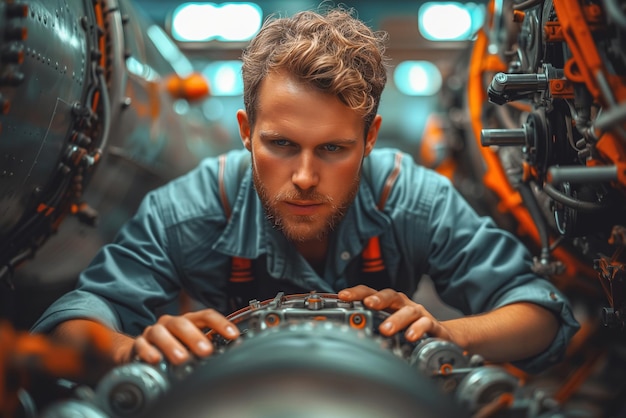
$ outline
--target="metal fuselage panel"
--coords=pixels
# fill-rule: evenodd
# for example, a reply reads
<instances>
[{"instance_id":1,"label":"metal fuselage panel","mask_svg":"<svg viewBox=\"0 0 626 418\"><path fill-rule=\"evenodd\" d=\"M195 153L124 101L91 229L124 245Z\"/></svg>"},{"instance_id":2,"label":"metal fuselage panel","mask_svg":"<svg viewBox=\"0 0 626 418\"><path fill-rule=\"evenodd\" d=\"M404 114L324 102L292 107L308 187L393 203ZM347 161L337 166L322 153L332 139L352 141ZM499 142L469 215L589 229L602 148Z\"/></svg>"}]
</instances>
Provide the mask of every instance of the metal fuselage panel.
<instances>
[{"instance_id":1,"label":"metal fuselage panel","mask_svg":"<svg viewBox=\"0 0 626 418\"><path fill-rule=\"evenodd\" d=\"M81 25L81 16L87 15L84 2L80 0L67 1L29 1L26 16L7 17L3 12L7 27L20 27L26 29L27 37L22 40L3 39L3 43L23 52L23 62L0 62L3 75L13 74L10 81L0 82L0 94L8 103L8 111L0 116L2 127L0 136L0 236L15 228L24 213L33 210L33 195L44 191L56 171L67 145L71 127L73 103L82 103L85 97L88 66L89 35ZM18 84L16 78L23 79Z\"/></svg>"}]
</instances>

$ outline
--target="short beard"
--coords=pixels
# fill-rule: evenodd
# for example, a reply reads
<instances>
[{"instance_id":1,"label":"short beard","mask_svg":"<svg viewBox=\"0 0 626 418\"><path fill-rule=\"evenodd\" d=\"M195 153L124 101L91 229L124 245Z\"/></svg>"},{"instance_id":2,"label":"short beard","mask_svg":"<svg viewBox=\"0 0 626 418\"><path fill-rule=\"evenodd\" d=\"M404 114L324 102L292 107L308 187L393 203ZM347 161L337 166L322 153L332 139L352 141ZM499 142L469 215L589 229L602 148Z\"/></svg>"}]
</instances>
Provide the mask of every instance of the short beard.
<instances>
[{"instance_id":1,"label":"short beard","mask_svg":"<svg viewBox=\"0 0 626 418\"><path fill-rule=\"evenodd\" d=\"M360 169L352 180L352 186L348 195L342 202L335 203L331 197L319 194L315 189L304 191L294 188L292 191L280 193L272 197L267 190L260 179L253 160L252 167L253 183L260 199L267 218L272 224L274 228L281 231L286 238L291 242L300 243L312 240L321 240L325 238L333 231L344 217L348 209L353 202L357 195L360 182ZM331 204L332 212L326 223L326 227L318 230L315 236L306 236L288 228L276 207L278 203L287 200L307 200ZM297 221L303 223L313 223L318 218L317 214L312 216L301 216L297 217Z\"/></svg>"}]
</instances>

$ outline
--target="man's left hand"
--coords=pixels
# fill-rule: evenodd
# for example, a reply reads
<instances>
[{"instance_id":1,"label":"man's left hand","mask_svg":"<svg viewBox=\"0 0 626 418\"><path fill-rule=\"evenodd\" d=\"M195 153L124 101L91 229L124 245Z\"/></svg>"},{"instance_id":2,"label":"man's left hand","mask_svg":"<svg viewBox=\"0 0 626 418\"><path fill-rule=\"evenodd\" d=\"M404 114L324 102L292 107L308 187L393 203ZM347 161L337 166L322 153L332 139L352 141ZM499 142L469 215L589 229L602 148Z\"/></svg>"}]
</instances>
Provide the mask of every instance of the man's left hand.
<instances>
[{"instance_id":1,"label":"man's left hand","mask_svg":"<svg viewBox=\"0 0 626 418\"><path fill-rule=\"evenodd\" d=\"M366 307L375 310L385 310L392 314L382 322L379 329L380 333L385 336L390 336L405 329L405 337L409 342L414 342L423 337L426 332L429 336L455 341L453 333L434 317L424 306L413 301L403 293L390 289L385 289L378 291L364 285L359 285L354 287L341 290L338 294L339 299L345 301L362 301Z\"/></svg>"}]
</instances>

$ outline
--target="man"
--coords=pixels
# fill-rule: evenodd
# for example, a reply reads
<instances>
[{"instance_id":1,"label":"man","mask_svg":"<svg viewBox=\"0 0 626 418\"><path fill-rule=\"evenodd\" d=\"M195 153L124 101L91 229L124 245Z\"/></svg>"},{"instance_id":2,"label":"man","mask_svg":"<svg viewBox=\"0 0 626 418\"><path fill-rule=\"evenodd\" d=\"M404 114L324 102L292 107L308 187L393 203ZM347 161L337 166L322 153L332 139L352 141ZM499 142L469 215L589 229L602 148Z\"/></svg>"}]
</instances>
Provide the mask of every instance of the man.
<instances>
[{"instance_id":1,"label":"man","mask_svg":"<svg viewBox=\"0 0 626 418\"><path fill-rule=\"evenodd\" d=\"M427 333L453 342L492 361L511 361L532 372L557 362L578 326L564 297L548 281L531 273L529 252L510 234L497 228L490 219L478 217L445 178L414 164L409 156L390 150L373 150L382 121L377 110L386 79L383 33L374 33L348 11L334 9L325 13L301 12L290 18L269 19L243 54L244 108L236 116L245 150L232 151L225 159L207 159L196 170L147 195L135 217L122 229L115 242L104 247L81 276L76 289L52 305L34 327L34 332L52 332L61 339L78 340L83 326L93 321L109 326L114 344L113 360L121 364L137 357L154 364L164 356L174 364L184 363L192 355L209 356L214 349L204 333L210 328L228 339L238 338L239 330L224 317L236 307L229 302L244 303L247 290L227 278L249 259L253 298L261 300L275 296L278 290L290 293L311 291L332 292L347 301L361 300L369 308L394 312L379 327L383 336L403 332L408 340L415 341ZM443 300L469 316L441 322L410 298L424 273L431 276ZM182 314L158 316L176 298L181 288L208 308ZM361 268L371 238L377 237L384 269L375 273Z\"/></svg>"}]
</instances>

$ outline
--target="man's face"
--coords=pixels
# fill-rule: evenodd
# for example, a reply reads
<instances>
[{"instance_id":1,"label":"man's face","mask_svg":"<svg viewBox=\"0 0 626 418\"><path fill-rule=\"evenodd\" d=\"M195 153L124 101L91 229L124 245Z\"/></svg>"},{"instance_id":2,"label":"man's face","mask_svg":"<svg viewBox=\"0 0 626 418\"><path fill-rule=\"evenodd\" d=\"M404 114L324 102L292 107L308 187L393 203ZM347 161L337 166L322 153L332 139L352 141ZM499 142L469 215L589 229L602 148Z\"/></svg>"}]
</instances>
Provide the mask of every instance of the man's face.
<instances>
[{"instance_id":1,"label":"man's face","mask_svg":"<svg viewBox=\"0 0 626 418\"><path fill-rule=\"evenodd\" d=\"M349 108L336 98L313 89L282 73L273 73L264 80L260 89L256 122L252 132L245 111L239 111L237 115L244 146L251 151L254 183L268 215L290 240L301 243L312 242L324 238L341 218L355 197L358 188L362 161L374 145L381 121L380 116L376 117L365 139L364 122L361 114Z\"/></svg>"}]
</instances>

